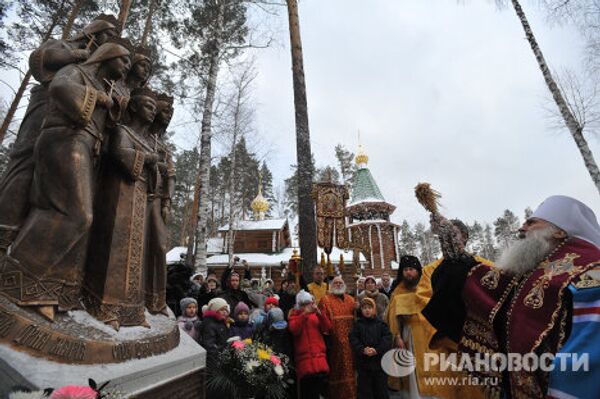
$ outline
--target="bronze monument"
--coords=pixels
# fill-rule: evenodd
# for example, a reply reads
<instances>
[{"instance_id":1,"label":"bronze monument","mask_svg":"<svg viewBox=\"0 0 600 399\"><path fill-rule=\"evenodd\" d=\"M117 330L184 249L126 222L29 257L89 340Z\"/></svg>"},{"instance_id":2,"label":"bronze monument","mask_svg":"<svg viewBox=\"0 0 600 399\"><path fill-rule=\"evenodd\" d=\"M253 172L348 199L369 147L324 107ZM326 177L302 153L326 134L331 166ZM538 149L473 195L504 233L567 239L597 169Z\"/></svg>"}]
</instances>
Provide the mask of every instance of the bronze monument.
<instances>
[{"instance_id":1,"label":"bronze monument","mask_svg":"<svg viewBox=\"0 0 600 399\"><path fill-rule=\"evenodd\" d=\"M170 319L165 300L167 233L166 224L174 188L174 168L164 136L173 112L173 99L164 93L158 94L147 86L152 70L152 58L147 48L133 48L127 39L116 38L115 17L103 15L84 28L82 33L70 40L50 40L31 53L30 63L34 76L41 84L34 89L6 175L0 181L0 341L37 355L61 362L82 363L118 362L165 352L177 346L180 337L177 325ZM134 339L118 339L118 329L123 326L148 326Z\"/></svg>"}]
</instances>

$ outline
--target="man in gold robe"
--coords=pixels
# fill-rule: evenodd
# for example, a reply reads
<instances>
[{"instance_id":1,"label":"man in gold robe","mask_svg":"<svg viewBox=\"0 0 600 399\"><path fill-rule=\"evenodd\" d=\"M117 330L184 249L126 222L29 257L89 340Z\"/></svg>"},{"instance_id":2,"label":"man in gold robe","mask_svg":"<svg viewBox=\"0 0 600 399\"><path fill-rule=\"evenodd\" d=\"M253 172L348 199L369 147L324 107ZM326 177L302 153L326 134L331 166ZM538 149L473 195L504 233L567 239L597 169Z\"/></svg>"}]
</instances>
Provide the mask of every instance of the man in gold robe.
<instances>
[{"instance_id":1,"label":"man in gold robe","mask_svg":"<svg viewBox=\"0 0 600 399\"><path fill-rule=\"evenodd\" d=\"M423 267L422 275L415 292L415 298L419 312L419 323L425 325L424 329L427 334L423 340L423 344L416 347L413 353L417 359L423 359L424 353L441 354L450 354L458 352L457 344L446 336L437 333L437 331L420 312L427 305L433 294L431 278L434 272L444 259L443 257ZM435 384L431 383L431 377L439 378L439 382L446 378L463 378L464 374L450 369L441 371L439 364L432 362L428 370L423 370L417 360L417 370L421 369L420 377L418 373L419 387L421 394L445 399L458 397L483 398L483 393L478 387L465 385ZM449 220L454 225L456 237L464 249L469 238L467 226L458 219ZM492 261L474 255L477 262L487 265L492 265ZM425 378L429 379L430 384L425 384Z\"/></svg>"},{"instance_id":2,"label":"man in gold robe","mask_svg":"<svg viewBox=\"0 0 600 399\"><path fill-rule=\"evenodd\" d=\"M329 284L324 280L324 272L323 268L319 266L315 266L313 269L313 282L307 285L308 291L313 295L315 299L315 303L318 305L322 297L324 297L327 293L329 288Z\"/></svg>"},{"instance_id":3,"label":"man in gold robe","mask_svg":"<svg viewBox=\"0 0 600 399\"><path fill-rule=\"evenodd\" d=\"M346 285L341 276L337 276L332 280L328 294L321 298L319 305L320 311L326 315L332 323L332 328L330 336L330 346L328 356L328 361L330 368L330 373L328 379L328 399L356 399L356 381L354 371L354 361L352 349L349 340L349 334L351 333L354 323L355 300L350 295L346 294Z\"/></svg>"},{"instance_id":4,"label":"man in gold robe","mask_svg":"<svg viewBox=\"0 0 600 399\"><path fill-rule=\"evenodd\" d=\"M392 390L399 391L411 398L420 398L419 394L425 395L424 390L419 383L423 376L424 366L420 356L426 346L426 340L431 334L431 327L420 313L420 308L416 299L416 288L421 276L422 267L417 257L406 255L401 257L397 276L392 286L390 302L386 311L385 319L394 337L395 346L413 352L416 362L416 372L406 377L389 377L388 384Z\"/></svg>"}]
</instances>

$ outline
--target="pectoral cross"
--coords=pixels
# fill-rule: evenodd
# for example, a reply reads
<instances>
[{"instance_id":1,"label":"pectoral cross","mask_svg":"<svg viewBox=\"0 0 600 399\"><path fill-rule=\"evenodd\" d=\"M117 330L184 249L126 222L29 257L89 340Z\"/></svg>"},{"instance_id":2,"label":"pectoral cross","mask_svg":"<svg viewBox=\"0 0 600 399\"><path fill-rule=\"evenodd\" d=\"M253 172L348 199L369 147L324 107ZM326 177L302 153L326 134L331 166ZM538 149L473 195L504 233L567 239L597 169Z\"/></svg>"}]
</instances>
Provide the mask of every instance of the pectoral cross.
<instances>
[{"instance_id":1,"label":"pectoral cross","mask_svg":"<svg viewBox=\"0 0 600 399\"><path fill-rule=\"evenodd\" d=\"M90 50L93 43L94 45L95 41L95 40L93 35L86 35L89 39L89 40L85 48L86 50Z\"/></svg>"},{"instance_id":2,"label":"pectoral cross","mask_svg":"<svg viewBox=\"0 0 600 399\"><path fill-rule=\"evenodd\" d=\"M109 98L112 97L113 92L115 87L115 84L116 82L112 80L104 79L104 83L109 87L109 91L108 94Z\"/></svg>"}]
</instances>

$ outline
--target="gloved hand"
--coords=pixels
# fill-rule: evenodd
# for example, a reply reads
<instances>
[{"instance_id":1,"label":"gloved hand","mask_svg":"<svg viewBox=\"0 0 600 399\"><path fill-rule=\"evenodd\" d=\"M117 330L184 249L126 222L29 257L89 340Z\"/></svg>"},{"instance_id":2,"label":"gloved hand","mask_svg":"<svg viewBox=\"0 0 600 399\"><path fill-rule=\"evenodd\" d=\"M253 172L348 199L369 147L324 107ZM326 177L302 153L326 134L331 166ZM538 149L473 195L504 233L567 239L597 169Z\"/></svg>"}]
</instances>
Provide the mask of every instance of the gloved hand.
<instances>
[{"instance_id":1,"label":"gloved hand","mask_svg":"<svg viewBox=\"0 0 600 399\"><path fill-rule=\"evenodd\" d=\"M196 330L198 330L200 327L202 322L201 320L197 320L193 322L193 325Z\"/></svg>"},{"instance_id":2,"label":"gloved hand","mask_svg":"<svg viewBox=\"0 0 600 399\"><path fill-rule=\"evenodd\" d=\"M184 325L184 327L186 331L190 331L193 327L194 326L194 322L190 321L186 321Z\"/></svg>"}]
</instances>

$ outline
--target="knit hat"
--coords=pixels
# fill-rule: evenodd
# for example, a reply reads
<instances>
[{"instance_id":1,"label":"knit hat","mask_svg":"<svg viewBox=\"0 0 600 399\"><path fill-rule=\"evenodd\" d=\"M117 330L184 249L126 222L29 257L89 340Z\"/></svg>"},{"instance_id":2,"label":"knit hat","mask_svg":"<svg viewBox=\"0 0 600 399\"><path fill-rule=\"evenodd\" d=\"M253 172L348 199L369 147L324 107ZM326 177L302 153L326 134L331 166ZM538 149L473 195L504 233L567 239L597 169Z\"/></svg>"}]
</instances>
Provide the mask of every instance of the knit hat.
<instances>
[{"instance_id":1,"label":"knit hat","mask_svg":"<svg viewBox=\"0 0 600 399\"><path fill-rule=\"evenodd\" d=\"M190 297L186 297L180 300L180 309L183 314L185 314L185 311L187 307L191 304L195 304L197 308L198 305L196 299Z\"/></svg>"},{"instance_id":2,"label":"knit hat","mask_svg":"<svg viewBox=\"0 0 600 399\"><path fill-rule=\"evenodd\" d=\"M242 312L250 313L250 309L249 308L244 302L240 301L235 307L233 315L236 320L238 315L238 314Z\"/></svg>"},{"instance_id":3,"label":"knit hat","mask_svg":"<svg viewBox=\"0 0 600 399\"><path fill-rule=\"evenodd\" d=\"M273 308L268 312L267 317L267 325L275 329L283 329L287 326L284 315L283 310L279 308Z\"/></svg>"},{"instance_id":4,"label":"knit hat","mask_svg":"<svg viewBox=\"0 0 600 399\"><path fill-rule=\"evenodd\" d=\"M279 301L277 297L271 296L266 299L264 303L264 307L266 307L266 305L271 304L278 308L279 304Z\"/></svg>"},{"instance_id":5,"label":"knit hat","mask_svg":"<svg viewBox=\"0 0 600 399\"><path fill-rule=\"evenodd\" d=\"M361 307L365 306L369 306L375 309L376 308L376 304L374 300L372 298L366 297L360 301L360 305Z\"/></svg>"},{"instance_id":6,"label":"knit hat","mask_svg":"<svg viewBox=\"0 0 600 399\"><path fill-rule=\"evenodd\" d=\"M308 292L304 290L300 290L296 296L296 304L300 306L306 305L306 304L314 302L314 299L312 295Z\"/></svg>"},{"instance_id":7,"label":"knit hat","mask_svg":"<svg viewBox=\"0 0 600 399\"><path fill-rule=\"evenodd\" d=\"M372 275L370 275L366 277L364 281L365 285L366 283L369 279L374 280L372 281L376 284L377 282L374 276Z\"/></svg>"},{"instance_id":8,"label":"knit hat","mask_svg":"<svg viewBox=\"0 0 600 399\"><path fill-rule=\"evenodd\" d=\"M228 304L225 299L221 298L214 298L209 301L208 305L204 305L202 309L203 313L207 311L208 310L216 312L221 309L225 307L226 307L228 312L230 312L230 308Z\"/></svg>"}]
</instances>

